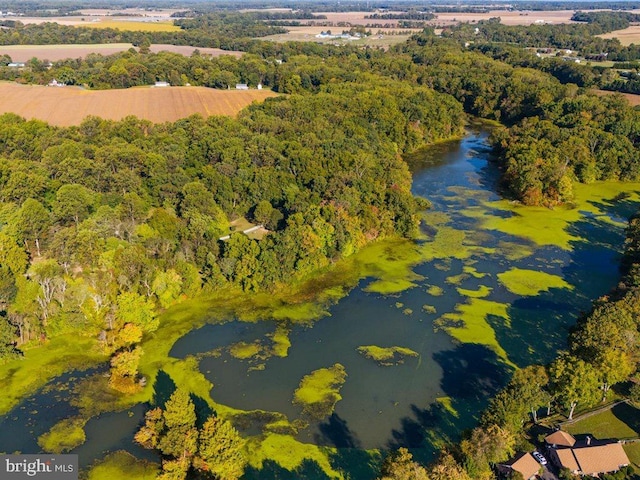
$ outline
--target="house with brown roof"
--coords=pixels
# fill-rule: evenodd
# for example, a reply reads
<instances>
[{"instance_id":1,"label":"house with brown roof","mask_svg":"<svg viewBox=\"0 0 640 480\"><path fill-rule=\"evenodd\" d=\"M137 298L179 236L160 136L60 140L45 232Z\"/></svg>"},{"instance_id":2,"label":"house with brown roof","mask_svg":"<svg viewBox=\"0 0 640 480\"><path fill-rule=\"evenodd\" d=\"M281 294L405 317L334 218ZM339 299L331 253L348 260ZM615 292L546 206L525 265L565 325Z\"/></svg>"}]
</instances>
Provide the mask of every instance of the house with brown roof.
<instances>
[{"instance_id":1,"label":"house with brown roof","mask_svg":"<svg viewBox=\"0 0 640 480\"><path fill-rule=\"evenodd\" d=\"M545 437L545 443L549 446L553 448L566 447L572 447L576 444L576 439L570 434L561 430L558 430L553 433Z\"/></svg>"},{"instance_id":2,"label":"house with brown roof","mask_svg":"<svg viewBox=\"0 0 640 480\"><path fill-rule=\"evenodd\" d=\"M596 476L603 473L615 472L629 464L629 460L621 444L617 442L601 445L586 446L578 448L567 448L551 449L551 454L552 458L557 465L562 468L568 468L572 473L576 474Z\"/></svg>"},{"instance_id":3,"label":"house with brown roof","mask_svg":"<svg viewBox=\"0 0 640 480\"><path fill-rule=\"evenodd\" d=\"M530 453L525 453L509 463L498 465L498 469L503 473L507 475L513 471L520 472L525 480L531 480L536 479L541 467L541 466Z\"/></svg>"}]
</instances>

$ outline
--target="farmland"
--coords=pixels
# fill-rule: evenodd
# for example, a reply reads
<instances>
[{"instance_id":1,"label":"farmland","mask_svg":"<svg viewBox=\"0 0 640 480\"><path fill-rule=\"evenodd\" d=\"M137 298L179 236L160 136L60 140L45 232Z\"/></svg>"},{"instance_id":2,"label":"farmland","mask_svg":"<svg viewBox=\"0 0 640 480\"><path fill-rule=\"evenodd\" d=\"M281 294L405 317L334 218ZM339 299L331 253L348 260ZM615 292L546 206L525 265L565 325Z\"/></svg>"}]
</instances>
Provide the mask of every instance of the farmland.
<instances>
[{"instance_id":1,"label":"farmland","mask_svg":"<svg viewBox=\"0 0 640 480\"><path fill-rule=\"evenodd\" d=\"M147 31L151 32L162 31L178 31L179 27L174 26L170 15L180 10L176 9L154 9L126 8L117 10L99 9L86 9L79 11L80 15L45 17L38 16L32 17L21 17L20 22L24 24L38 24L46 22L54 22L63 25L78 26L98 28L115 28L125 31Z\"/></svg>"},{"instance_id":2,"label":"farmland","mask_svg":"<svg viewBox=\"0 0 640 480\"><path fill-rule=\"evenodd\" d=\"M573 10L545 11L517 11L493 10L488 12L468 13L463 13L459 12L451 13L437 13L435 19L431 23L444 26L465 22L475 23L480 20L486 20L490 18L500 17L502 24L509 25L529 25L539 23L557 24L572 23L571 18L574 12Z\"/></svg>"},{"instance_id":3,"label":"farmland","mask_svg":"<svg viewBox=\"0 0 640 480\"><path fill-rule=\"evenodd\" d=\"M376 19L364 18L373 12L317 12L327 18L320 20L310 20L300 19L301 26L287 27L288 33L269 36L263 39L279 42L296 41L312 41L322 43L348 43L352 44L385 47L406 41L412 33L418 33L421 29L405 29L397 27L398 20ZM478 21L496 17L500 17L503 24L508 25L528 25L538 23L548 23L553 24L572 23L571 18L574 10L550 11L517 11L493 10L488 12L468 13L438 13L435 18L426 23L439 27L447 27L463 22L474 23ZM317 34L328 29L338 34L352 26L365 26L381 24L389 27L385 28L369 27L374 35L357 40L348 40L328 38L316 38Z\"/></svg>"},{"instance_id":4,"label":"farmland","mask_svg":"<svg viewBox=\"0 0 640 480\"><path fill-rule=\"evenodd\" d=\"M29 119L33 118L42 120L57 126L79 125L85 117L93 115L112 120L117 120L132 115L155 122L173 121L198 113L204 116L219 115L235 115L243 108L255 101L260 101L276 95L269 90L249 90L245 91L208 89L203 87L136 88L121 90L89 91L74 87L61 88L37 86L29 86L7 83L0 83L0 113L12 112Z\"/></svg>"},{"instance_id":5,"label":"farmland","mask_svg":"<svg viewBox=\"0 0 640 480\"><path fill-rule=\"evenodd\" d=\"M114 43L112 44L68 44L62 45L58 44L50 45L6 45L0 46L0 55L5 54L9 55L13 61L20 62L25 62L34 57L42 60L57 61L69 58L83 58L91 53L95 53L105 55L110 55L134 48L132 44L128 43ZM197 49L203 54L210 55L214 57L222 55L232 55L239 58L243 52L222 50L217 48L200 48L189 46L182 46L163 44L155 44L150 47L151 52L156 53L162 51L167 51L184 55L189 56Z\"/></svg>"},{"instance_id":6,"label":"farmland","mask_svg":"<svg viewBox=\"0 0 640 480\"><path fill-rule=\"evenodd\" d=\"M287 27L289 33L267 36L262 39L278 42L299 41L310 41L320 43L346 44L376 46L386 48L392 45L404 42L414 33L420 32L418 29L384 29L372 28L373 35L355 40L349 40L337 38L321 38L315 37L323 31L330 30L335 33L341 33L344 28L339 27L301 26L294 27Z\"/></svg>"},{"instance_id":7,"label":"farmland","mask_svg":"<svg viewBox=\"0 0 640 480\"><path fill-rule=\"evenodd\" d=\"M617 38L623 46L627 46L632 44L636 44L640 43L640 25L633 25L625 29L611 32L604 34L598 36L605 39L612 38Z\"/></svg>"},{"instance_id":8,"label":"farmland","mask_svg":"<svg viewBox=\"0 0 640 480\"><path fill-rule=\"evenodd\" d=\"M160 32L171 32L180 31L180 28L176 26L171 22L164 21L160 22L133 21L121 20L108 20L102 19L98 21L86 22L81 23L79 26L94 28L109 28L118 29L124 31L137 31Z\"/></svg>"}]
</instances>

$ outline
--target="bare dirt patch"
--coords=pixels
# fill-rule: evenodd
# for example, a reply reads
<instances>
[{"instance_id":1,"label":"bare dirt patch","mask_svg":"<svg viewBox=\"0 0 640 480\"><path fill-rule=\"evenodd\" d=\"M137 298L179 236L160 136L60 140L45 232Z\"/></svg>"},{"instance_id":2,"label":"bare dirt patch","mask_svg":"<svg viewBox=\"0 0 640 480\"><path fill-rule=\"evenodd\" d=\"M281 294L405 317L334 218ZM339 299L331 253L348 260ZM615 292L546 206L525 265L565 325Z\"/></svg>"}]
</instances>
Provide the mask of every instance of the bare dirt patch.
<instances>
[{"instance_id":1,"label":"bare dirt patch","mask_svg":"<svg viewBox=\"0 0 640 480\"><path fill-rule=\"evenodd\" d=\"M218 90L201 87L142 87L120 90L89 91L76 87L61 87L28 86L11 83L0 83L0 113L12 112L29 119L36 118L57 126L79 125L86 116L97 116L112 120L119 120L127 116L132 115L158 123L177 120L198 113L206 117L213 115L223 115L234 116L243 108L255 101L261 101L276 94L268 90L249 90L245 91L227 90Z\"/></svg>"},{"instance_id":2,"label":"bare dirt patch","mask_svg":"<svg viewBox=\"0 0 640 480\"><path fill-rule=\"evenodd\" d=\"M7 54L11 57L13 61L24 62L34 57L42 60L57 61L70 58L83 58L92 53L96 53L104 55L110 55L134 48L132 44L124 43L117 43L113 44L88 44L66 45L20 45L0 46L0 55ZM197 49L203 54L210 55L216 57L222 55L232 55L239 58L243 53L236 51L228 51L215 48L201 48L189 46L180 46L161 44L155 44L151 46L151 51L155 53L162 51L168 51L184 55L189 56Z\"/></svg>"}]
</instances>

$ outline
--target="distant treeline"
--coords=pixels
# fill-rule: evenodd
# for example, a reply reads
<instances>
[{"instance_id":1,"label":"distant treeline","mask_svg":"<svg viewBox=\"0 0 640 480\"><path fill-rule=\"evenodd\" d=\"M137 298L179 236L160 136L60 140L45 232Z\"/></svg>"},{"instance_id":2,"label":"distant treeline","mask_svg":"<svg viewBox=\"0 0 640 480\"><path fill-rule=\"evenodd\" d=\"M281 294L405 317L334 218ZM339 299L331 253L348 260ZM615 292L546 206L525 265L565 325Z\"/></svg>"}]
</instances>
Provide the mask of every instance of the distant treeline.
<instances>
[{"instance_id":1,"label":"distant treeline","mask_svg":"<svg viewBox=\"0 0 640 480\"><path fill-rule=\"evenodd\" d=\"M611 31L597 23L585 24L570 24L552 25L548 24L523 26L509 26L499 23L499 17L494 21L481 21L476 24L461 24L460 26L448 28L442 35L464 41L502 43L509 44L520 47L542 48L547 47L580 51L582 55L594 55L607 53L611 60L627 61L639 58L640 53L637 46L623 47L617 39L604 39L593 36Z\"/></svg>"},{"instance_id":2,"label":"distant treeline","mask_svg":"<svg viewBox=\"0 0 640 480\"><path fill-rule=\"evenodd\" d=\"M633 22L637 22L640 21L640 14L636 14L628 12L608 11L587 12L579 11L572 15L571 20L598 25L604 32L618 30L626 28Z\"/></svg>"},{"instance_id":3,"label":"distant treeline","mask_svg":"<svg viewBox=\"0 0 640 480\"><path fill-rule=\"evenodd\" d=\"M119 43L123 42L139 45L145 42L229 49L236 49L246 47L252 37L261 37L274 34L287 33L283 27L268 25L250 15L230 13L220 13L215 15L204 15L191 19L176 19L175 22L182 30L173 32L152 32L126 31L110 28L101 29L95 28L67 26L56 23L30 24L24 25L18 21L10 20L5 23L6 28L0 29L0 45L26 45Z\"/></svg>"},{"instance_id":4,"label":"distant treeline","mask_svg":"<svg viewBox=\"0 0 640 480\"><path fill-rule=\"evenodd\" d=\"M426 21L431 20L436 17L433 13L417 11L415 10L408 10L410 11L399 13L376 13L369 15L364 16L366 19L381 20L415 20Z\"/></svg>"}]
</instances>

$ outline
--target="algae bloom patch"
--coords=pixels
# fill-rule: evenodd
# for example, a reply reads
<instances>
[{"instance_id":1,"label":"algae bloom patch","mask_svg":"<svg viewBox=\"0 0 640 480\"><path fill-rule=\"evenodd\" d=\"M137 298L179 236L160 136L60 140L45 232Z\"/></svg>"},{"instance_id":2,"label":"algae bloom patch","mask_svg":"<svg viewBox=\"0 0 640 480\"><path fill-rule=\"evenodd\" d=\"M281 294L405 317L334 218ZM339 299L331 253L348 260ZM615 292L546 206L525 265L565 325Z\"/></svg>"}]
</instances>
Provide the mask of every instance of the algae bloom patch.
<instances>
[{"instance_id":1,"label":"algae bloom patch","mask_svg":"<svg viewBox=\"0 0 640 480\"><path fill-rule=\"evenodd\" d=\"M357 349L359 353L383 366L397 365L403 363L405 357L417 357L420 355L413 350L408 348L395 346L391 347L381 347L373 345L366 346L361 346Z\"/></svg>"},{"instance_id":2,"label":"algae bloom patch","mask_svg":"<svg viewBox=\"0 0 640 480\"><path fill-rule=\"evenodd\" d=\"M537 295L543 291L547 291L552 288L561 288L574 289L571 285L565 281L562 277L544 272L514 268L498 274L499 281L512 293L524 296L532 296Z\"/></svg>"},{"instance_id":3,"label":"algae bloom patch","mask_svg":"<svg viewBox=\"0 0 640 480\"><path fill-rule=\"evenodd\" d=\"M336 403L343 398L339 392L346 379L347 375L345 368L340 363L336 363L331 367L318 369L303 377L298 388L295 390L293 403L303 407L303 414L319 420L327 417L332 414Z\"/></svg>"}]
</instances>

